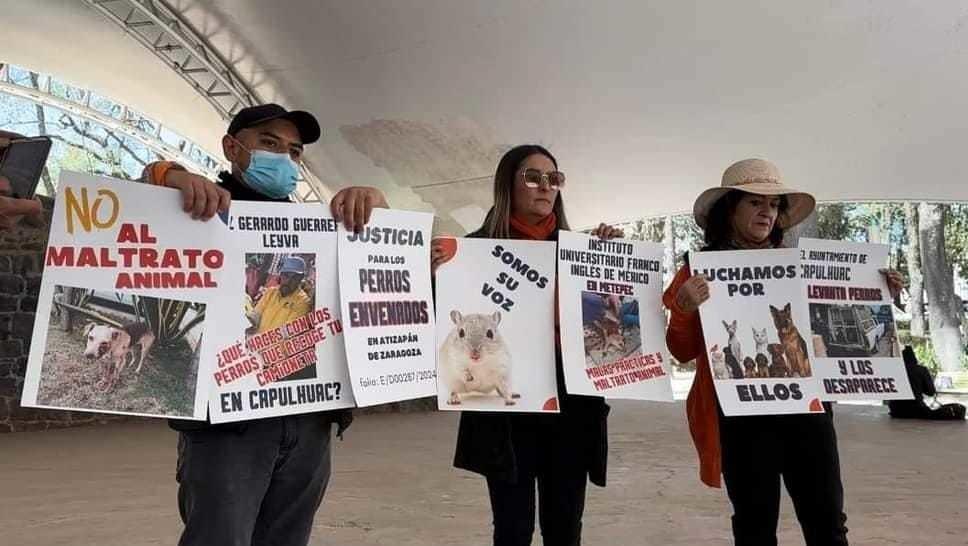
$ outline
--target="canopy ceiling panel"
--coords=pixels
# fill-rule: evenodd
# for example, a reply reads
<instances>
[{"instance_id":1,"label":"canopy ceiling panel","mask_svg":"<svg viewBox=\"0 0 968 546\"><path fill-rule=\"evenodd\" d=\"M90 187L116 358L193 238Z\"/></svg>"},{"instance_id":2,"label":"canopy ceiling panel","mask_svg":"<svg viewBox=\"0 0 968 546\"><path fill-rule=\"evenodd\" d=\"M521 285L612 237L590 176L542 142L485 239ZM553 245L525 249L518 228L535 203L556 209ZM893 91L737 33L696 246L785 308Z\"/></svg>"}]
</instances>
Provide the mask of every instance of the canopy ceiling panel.
<instances>
[{"instance_id":1,"label":"canopy ceiling panel","mask_svg":"<svg viewBox=\"0 0 968 546\"><path fill-rule=\"evenodd\" d=\"M211 106L179 77L121 29L79 0L0 0L0 41L0 61L51 74L69 83L88 89L129 106L157 120L195 142L214 155L220 158L220 139L226 125Z\"/></svg>"},{"instance_id":2,"label":"canopy ceiling panel","mask_svg":"<svg viewBox=\"0 0 968 546\"><path fill-rule=\"evenodd\" d=\"M324 126L324 139L308 151L314 172L328 185L378 184L386 190L395 206L437 210L447 231L473 227L490 201L490 178L502 152L516 143L537 142L550 146L568 177L566 200L573 225L689 210L698 191L717 183L724 168L734 160L758 155L775 161L792 184L814 193L820 199L968 199L963 148L968 139L967 4L956 2L863 2L661 0L576 2L567 1L371 0L361 2L306 0L169 0L169 4L210 41L262 97L315 112ZM4 0L17 17L15 55L3 47L5 59L54 72L152 113L164 112L166 123L208 143L223 126L176 76L124 34L87 8L65 1L20 2Z\"/></svg>"}]
</instances>

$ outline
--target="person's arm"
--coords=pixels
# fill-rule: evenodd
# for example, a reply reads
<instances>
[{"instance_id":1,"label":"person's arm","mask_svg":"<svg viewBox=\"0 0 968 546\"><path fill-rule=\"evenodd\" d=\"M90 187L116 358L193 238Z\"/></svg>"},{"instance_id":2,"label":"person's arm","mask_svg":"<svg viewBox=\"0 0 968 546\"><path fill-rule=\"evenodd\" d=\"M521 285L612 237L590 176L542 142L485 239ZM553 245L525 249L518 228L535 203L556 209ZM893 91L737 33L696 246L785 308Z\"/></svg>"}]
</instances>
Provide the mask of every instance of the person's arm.
<instances>
[{"instance_id":1,"label":"person's arm","mask_svg":"<svg viewBox=\"0 0 968 546\"><path fill-rule=\"evenodd\" d=\"M4 230L12 228L22 219L30 225L37 226L43 224L43 209L40 201L33 199L27 199L7 197L4 195L0 195L0 230ZM6 178L0 176L0 193L9 193L10 189L10 185Z\"/></svg>"},{"instance_id":2,"label":"person's arm","mask_svg":"<svg viewBox=\"0 0 968 546\"><path fill-rule=\"evenodd\" d=\"M252 325L258 327L264 312L270 301L274 297L275 289L270 289L265 291L259 299L252 311L246 314L246 316Z\"/></svg>"},{"instance_id":3,"label":"person's arm","mask_svg":"<svg viewBox=\"0 0 968 546\"><path fill-rule=\"evenodd\" d=\"M274 286L273 288L267 289L262 295L256 305L254 311L260 314L264 312L265 308L269 305L269 301L273 298L277 290Z\"/></svg>"},{"instance_id":4,"label":"person's arm","mask_svg":"<svg viewBox=\"0 0 968 546\"><path fill-rule=\"evenodd\" d=\"M306 294L306 297L300 299L294 311L293 315L297 317L301 317L307 315L312 312L313 308L313 303L311 299Z\"/></svg>"},{"instance_id":5,"label":"person's arm","mask_svg":"<svg viewBox=\"0 0 968 546\"><path fill-rule=\"evenodd\" d=\"M687 362L699 356L704 349L702 345L701 327L697 304L694 309L688 304L684 310L685 299L682 292L692 278L689 271L688 266L683 266L677 273L672 282L663 295L663 302L666 308L670 310L670 316L666 336L666 342L671 354L680 362ZM696 280L691 282L696 285Z\"/></svg>"},{"instance_id":6,"label":"person's arm","mask_svg":"<svg viewBox=\"0 0 968 546\"><path fill-rule=\"evenodd\" d=\"M194 219L207 220L213 217L217 213L224 213L228 211L231 201L229 192L202 176L191 173L179 164L169 161L159 161L147 165L142 172L142 181L149 184L178 189L183 197L183 210Z\"/></svg>"}]
</instances>

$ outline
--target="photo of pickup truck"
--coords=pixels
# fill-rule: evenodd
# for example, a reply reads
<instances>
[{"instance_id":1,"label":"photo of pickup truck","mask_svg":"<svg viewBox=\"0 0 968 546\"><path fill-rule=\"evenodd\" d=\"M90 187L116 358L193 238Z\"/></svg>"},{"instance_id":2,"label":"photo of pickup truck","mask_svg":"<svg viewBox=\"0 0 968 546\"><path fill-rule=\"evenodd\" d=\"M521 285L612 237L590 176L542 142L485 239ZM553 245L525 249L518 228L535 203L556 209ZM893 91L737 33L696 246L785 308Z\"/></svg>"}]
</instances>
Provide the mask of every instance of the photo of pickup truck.
<instances>
[{"instance_id":1,"label":"photo of pickup truck","mask_svg":"<svg viewBox=\"0 0 968 546\"><path fill-rule=\"evenodd\" d=\"M825 352L816 356L835 357L890 357L900 355L896 346L895 323L890 305L845 305L844 304L810 304L811 328L815 338L819 336L822 340L822 346L815 345L816 353Z\"/></svg>"}]
</instances>

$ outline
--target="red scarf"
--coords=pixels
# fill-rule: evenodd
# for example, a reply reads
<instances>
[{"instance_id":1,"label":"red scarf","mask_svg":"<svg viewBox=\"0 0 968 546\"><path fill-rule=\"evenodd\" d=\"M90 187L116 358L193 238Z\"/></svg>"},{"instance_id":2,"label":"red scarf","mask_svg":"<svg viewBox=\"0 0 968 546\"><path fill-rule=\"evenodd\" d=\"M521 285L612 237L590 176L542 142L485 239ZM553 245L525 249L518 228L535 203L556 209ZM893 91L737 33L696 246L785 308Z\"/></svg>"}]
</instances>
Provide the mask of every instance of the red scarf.
<instances>
[{"instance_id":1,"label":"red scarf","mask_svg":"<svg viewBox=\"0 0 968 546\"><path fill-rule=\"evenodd\" d=\"M549 239L551 235L557 228L557 215L553 212L537 224L533 225L527 223L512 215L510 218L510 228L524 239L544 241ZM556 275L555 282L555 298L554 302L555 332L555 337L556 345L560 348L558 296L558 284Z\"/></svg>"},{"instance_id":2,"label":"red scarf","mask_svg":"<svg viewBox=\"0 0 968 546\"><path fill-rule=\"evenodd\" d=\"M536 224L533 225L526 222L513 215L510 218L510 228L524 239L544 241L548 239L557 228L557 215L553 212Z\"/></svg>"}]
</instances>

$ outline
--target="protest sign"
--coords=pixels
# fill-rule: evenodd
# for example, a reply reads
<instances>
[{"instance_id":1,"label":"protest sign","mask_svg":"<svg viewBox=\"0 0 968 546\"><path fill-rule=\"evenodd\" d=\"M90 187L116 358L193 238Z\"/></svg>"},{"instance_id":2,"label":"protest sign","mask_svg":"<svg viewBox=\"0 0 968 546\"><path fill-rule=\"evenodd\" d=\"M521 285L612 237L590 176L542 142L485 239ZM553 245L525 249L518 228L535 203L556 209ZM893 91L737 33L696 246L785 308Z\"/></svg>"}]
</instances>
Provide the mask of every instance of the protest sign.
<instances>
[{"instance_id":1,"label":"protest sign","mask_svg":"<svg viewBox=\"0 0 968 546\"><path fill-rule=\"evenodd\" d=\"M664 249L660 244L639 241L605 240L584 234L560 231L558 244L559 310L564 374L568 393L606 396L612 398L672 401L671 370L665 339L665 318L661 301L663 283L662 264Z\"/></svg>"},{"instance_id":2,"label":"protest sign","mask_svg":"<svg viewBox=\"0 0 968 546\"><path fill-rule=\"evenodd\" d=\"M744 415L821 412L820 387L815 375L809 347L809 320L800 273L799 251L795 249L769 249L771 250L695 252L688 257L692 275L704 275L709 279L710 297L699 309L707 353L720 405L725 415Z\"/></svg>"},{"instance_id":3,"label":"protest sign","mask_svg":"<svg viewBox=\"0 0 968 546\"><path fill-rule=\"evenodd\" d=\"M340 319L337 271L337 225L327 209L318 204L234 202L228 218L228 227L234 239L234 247L226 263L232 274L227 275L219 299L211 314L219 326L214 332L217 340L217 360L211 375L210 417L213 423L235 421L353 407L355 402L350 388Z\"/></svg>"},{"instance_id":4,"label":"protest sign","mask_svg":"<svg viewBox=\"0 0 968 546\"><path fill-rule=\"evenodd\" d=\"M349 232L339 225L339 279L345 342L353 392L359 407L431 396L436 392L436 377L434 347L434 328L429 246L433 218L432 214L380 209L375 209L369 223L359 233Z\"/></svg>"},{"instance_id":5,"label":"protest sign","mask_svg":"<svg viewBox=\"0 0 968 546\"><path fill-rule=\"evenodd\" d=\"M204 420L206 416L208 366L214 362L211 309L226 277L225 254L229 233L218 218L206 222L192 221L182 209L182 198L176 190L64 171L60 179L45 259L45 266L21 404L26 406L146 416Z\"/></svg>"},{"instance_id":6,"label":"protest sign","mask_svg":"<svg viewBox=\"0 0 968 546\"><path fill-rule=\"evenodd\" d=\"M443 410L511 411L519 412L558 412L555 360L554 303L555 287L555 246L554 242L463 238L447 238L442 241L451 259L440 266L436 272L438 373L438 407Z\"/></svg>"},{"instance_id":7,"label":"protest sign","mask_svg":"<svg viewBox=\"0 0 968 546\"><path fill-rule=\"evenodd\" d=\"M824 400L863 400L914 399L900 354L890 292L884 275L880 270L887 265L888 245L855 243L802 238L799 242L804 283L809 306L811 342L815 354L814 369L821 382Z\"/></svg>"}]
</instances>

